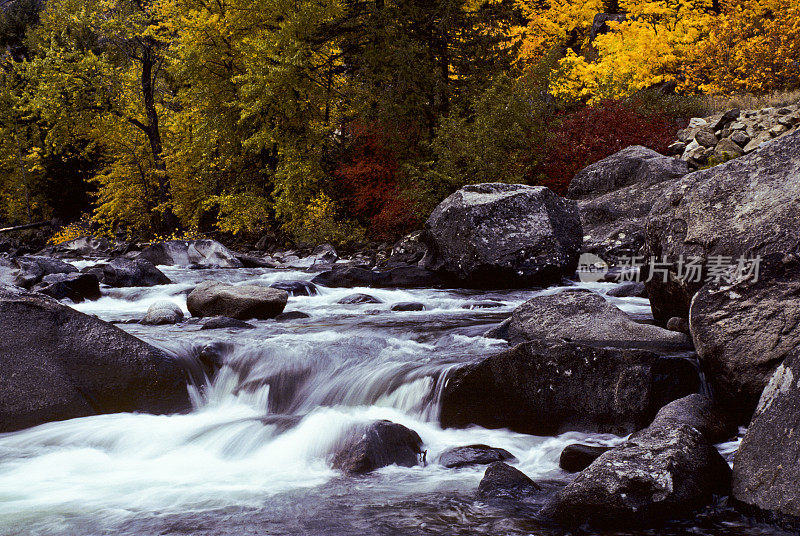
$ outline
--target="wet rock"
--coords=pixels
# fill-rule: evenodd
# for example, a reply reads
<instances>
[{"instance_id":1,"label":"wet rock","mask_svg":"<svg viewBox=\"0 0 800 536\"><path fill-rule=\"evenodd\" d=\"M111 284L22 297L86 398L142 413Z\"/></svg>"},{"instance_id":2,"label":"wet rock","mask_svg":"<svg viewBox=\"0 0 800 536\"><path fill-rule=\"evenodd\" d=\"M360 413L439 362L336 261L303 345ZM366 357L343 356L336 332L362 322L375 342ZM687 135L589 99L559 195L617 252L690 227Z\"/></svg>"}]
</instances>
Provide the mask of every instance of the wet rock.
<instances>
[{"instance_id":1,"label":"wet rock","mask_svg":"<svg viewBox=\"0 0 800 536\"><path fill-rule=\"evenodd\" d=\"M166 413L186 410L191 407L187 390L187 370L175 359L115 327L92 316L83 314L48 297L12 287L1 287L0 294L0 357L3 371L0 380L0 432L8 432L48 422L105 413L132 412Z\"/></svg>"},{"instance_id":2,"label":"wet rock","mask_svg":"<svg viewBox=\"0 0 800 536\"><path fill-rule=\"evenodd\" d=\"M621 310L594 292L584 289L568 290L555 294L535 297L517 308L512 314L508 332L508 340L513 344L531 340L563 340L590 344L631 348L643 348L663 350L683 350L691 348L690 340L686 335L666 330L656 326L637 323Z\"/></svg>"},{"instance_id":3,"label":"wet rock","mask_svg":"<svg viewBox=\"0 0 800 536\"><path fill-rule=\"evenodd\" d=\"M647 292L644 283L638 282L625 282L613 288L607 292L607 296L618 297L634 297L647 298Z\"/></svg>"},{"instance_id":4,"label":"wet rock","mask_svg":"<svg viewBox=\"0 0 800 536\"><path fill-rule=\"evenodd\" d=\"M473 310L476 309L491 309L504 307L505 304L500 302L487 300L488 301L483 301L471 303L464 308Z\"/></svg>"},{"instance_id":5,"label":"wet rock","mask_svg":"<svg viewBox=\"0 0 800 536\"><path fill-rule=\"evenodd\" d=\"M234 253L220 243L213 240L194 240L190 241L178 240L173 240L151 245L138 253L136 258L147 260L155 265L165 265L169 266L219 268L242 268L243 264Z\"/></svg>"},{"instance_id":6,"label":"wet rock","mask_svg":"<svg viewBox=\"0 0 800 536\"><path fill-rule=\"evenodd\" d=\"M742 256L749 258L775 253L786 254L800 251L800 188L786 187L800 182L800 132L794 132L770 143L753 153L707 170L692 173L669 187L655 203L648 217L646 243L642 253L646 257L666 257L673 265L666 284L659 275L647 284L654 317L662 325L673 317L688 318L691 299L703 285L706 274L698 281L678 277L678 261L694 257L707 265L719 256L731 258L734 263Z\"/></svg>"},{"instance_id":7,"label":"wet rock","mask_svg":"<svg viewBox=\"0 0 800 536\"><path fill-rule=\"evenodd\" d=\"M340 299L337 303L345 305L362 304L378 304L383 303L382 300L368 294L358 293Z\"/></svg>"},{"instance_id":8,"label":"wet rock","mask_svg":"<svg viewBox=\"0 0 800 536\"><path fill-rule=\"evenodd\" d=\"M738 502L737 506L766 520L779 523L793 530L800 530L800 463L800 443L797 439L797 433L800 428L800 388L797 383L800 376L800 350L796 350L778 367L764 391L753 418L734 459L733 478L733 496Z\"/></svg>"},{"instance_id":9,"label":"wet rock","mask_svg":"<svg viewBox=\"0 0 800 536\"><path fill-rule=\"evenodd\" d=\"M255 326L241 320L220 316L218 317L213 317L207 320L201 327L202 330L221 329L254 329Z\"/></svg>"},{"instance_id":10,"label":"wet rock","mask_svg":"<svg viewBox=\"0 0 800 536\"><path fill-rule=\"evenodd\" d=\"M183 312L179 306L173 302L166 300L162 300L152 304L149 308L145 316L141 321L142 324L149 325L164 325L175 324L182 321L185 318Z\"/></svg>"},{"instance_id":11,"label":"wet rock","mask_svg":"<svg viewBox=\"0 0 800 536\"><path fill-rule=\"evenodd\" d=\"M681 424L674 427L651 426L598 458L555 496L542 510L542 516L568 526L591 525L618 528L626 526L651 525L666 519L682 518L710 503L715 494L728 494L730 487L730 468L718 452L699 431L689 425Z\"/></svg>"},{"instance_id":12,"label":"wet rock","mask_svg":"<svg viewBox=\"0 0 800 536\"><path fill-rule=\"evenodd\" d=\"M506 450L485 445L480 444L461 447L455 447L447 450L440 455L439 459L439 463L445 467L450 468L457 468L475 465L488 465L495 462L502 461L515 460L514 456Z\"/></svg>"},{"instance_id":13,"label":"wet rock","mask_svg":"<svg viewBox=\"0 0 800 536\"><path fill-rule=\"evenodd\" d=\"M443 201L433 212L425 225L424 241L428 249L422 264L425 268L442 274L457 281L459 285L482 288L501 288L549 285L573 274L576 268L583 234L576 204L558 196L547 188L497 183L468 185Z\"/></svg>"},{"instance_id":14,"label":"wet rock","mask_svg":"<svg viewBox=\"0 0 800 536\"><path fill-rule=\"evenodd\" d=\"M333 455L332 467L348 474L364 474L380 468L395 464L400 466L411 467L419 464L419 456L422 452L422 441L417 433L401 425L385 420L380 420L365 426L358 426L350 432Z\"/></svg>"},{"instance_id":15,"label":"wet rock","mask_svg":"<svg viewBox=\"0 0 800 536\"><path fill-rule=\"evenodd\" d=\"M114 259L110 262L102 267L102 271L103 275L102 280L104 284L114 287L149 287L170 284L170 279L165 275L149 261L141 259L129 259L120 257Z\"/></svg>"},{"instance_id":16,"label":"wet rock","mask_svg":"<svg viewBox=\"0 0 800 536\"><path fill-rule=\"evenodd\" d=\"M424 304L417 302L400 302L392 305L391 310L397 312L420 311L424 311L426 308Z\"/></svg>"},{"instance_id":17,"label":"wet rock","mask_svg":"<svg viewBox=\"0 0 800 536\"><path fill-rule=\"evenodd\" d=\"M671 402L660 409L650 426L655 427L674 427L684 424L691 426L701 432L709 443L715 444L727 440L736 435L738 428L734 420L729 413L706 395L695 393Z\"/></svg>"},{"instance_id":18,"label":"wet rock","mask_svg":"<svg viewBox=\"0 0 800 536\"><path fill-rule=\"evenodd\" d=\"M517 469L501 461L497 461L488 466L478 488L478 496L484 499L503 499L518 500L528 498L541 492L541 488L526 475Z\"/></svg>"},{"instance_id":19,"label":"wet rock","mask_svg":"<svg viewBox=\"0 0 800 536\"><path fill-rule=\"evenodd\" d=\"M611 433L623 435L640 429L649 424L660 408L671 401L698 391L700 384L696 366L687 359L662 357L647 351L626 349L593 347L574 344L533 341L517 346L499 354L459 368L451 372L442 394L440 420L443 427L465 427L473 424L492 429L503 428L535 435L555 435L569 431Z\"/></svg>"},{"instance_id":20,"label":"wet rock","mask_svg":"<svg viewBox=\"0 0 800 536\"><path fill-rule=\"evenodd\" d=\"M243 320L254 319L270 319L283 312L288 300L288 295L285 291L254 285L246 285L236 286L216 281L205 281L196 287L187 297L187 307L192 315L197 317L222 316Z\"/></svg>"},{"instance_id":21,"label":"wet rock","mask_svg":"<svg viewBox=\"0 0 800 536\"><path fill-rule=\"evenodd\" d=\"M270 287L286 291L291 297L300 296L314 296L318 294L318 289L313 283L306 281L280 281L270 285Z\"/></svg>"},{"instance_id":22,"label":"wet rock","mask_svg":"<svg viewBox=\"0 0 800 536\"><path fill-rule=\"evenodd\" d=\"M44 276L41 282L33 286L31 290L47 295L58 300L69 299L75 303L79 303L85 300L96 300L100 298L101 294L97 277L91 274L73 273L58 273Z\"/></svg>"},{"instance_id":23,"label":"wet rock","mask_svg":"<svg viewBox=\"0 0 800 536\"><path fill-rule=\"evenodd\" d=\"M571 444L564 448L560 456L559 463L560 468L570 473L576 473L584 470L600 456L611 449L613 447L579 444Z\"/></svg>"},{"instance_id":24,"label":"wet rock","mask_svg":"<svg viewBox=\"0 0 800 536\"><path fill-rule=\"evenodd\" d=\"M29 289L34 285L42 281L45 276L55 274L64 274L77 273L79 270L72 265L65 263L59 260L40 256L24 256L15 258L12 262L19 268L13 284L23 288Z\"/></svg>"},{"instance_id":25,"label":"wet rock","mask_svg":"<svg viewBox=\"0 0 800 536\"><path fill-rule=\"evenodd\" d=\"M307 314L300 311L292 311L286 312L280 314L275 317L275 322L285 322L310 318L310 315Z\"/></svg>"},{"instance_id":26,"label":"wet rock","mask_svg":"<svg viewBox=\"0 0 800 536\"><path fill-rule=\"evenodd\" d=\"M401 288L434 287L440 286L443 282L441 277L428 270L413 266L398 267L383 271L376 271L363 266L355 266L344 265L336 266L331 270L321 273L313 279L312 283L332 288L370 287L379 288Z\"/></svg>"},{"instance_id":27,"label":"wet rock","mask_svg":"<svg viewBox=\"0 0 800 536\"><path fill-rule=\"evenodd\" d=\"M759 278L746 278L729 285L722 283L708 283L693 298L690 319L691 331L702 367L716 395L724 404L737 411L740 420L744 425L748 422L762 392L776 369L792 351L800 345L800 258L796 255L770 254L761 259Z\"/></svg>"}]
</instances>

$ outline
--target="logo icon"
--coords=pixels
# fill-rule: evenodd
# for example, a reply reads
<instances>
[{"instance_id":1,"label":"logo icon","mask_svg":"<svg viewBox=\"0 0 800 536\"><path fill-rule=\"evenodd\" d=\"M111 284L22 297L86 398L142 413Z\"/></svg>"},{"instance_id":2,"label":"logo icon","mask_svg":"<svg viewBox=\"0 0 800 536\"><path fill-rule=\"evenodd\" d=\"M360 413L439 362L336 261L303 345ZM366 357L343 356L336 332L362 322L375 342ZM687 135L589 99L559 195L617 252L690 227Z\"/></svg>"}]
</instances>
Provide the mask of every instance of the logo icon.
<instances>
[{"instance_id":1,"label":"logo icon","mask_svg":"<svg viewBox=\"0 0 800 536\"><path fill-rule=\"evenodd\" d=\"M577 273L580 281L586 283L593 283L601 281L609 271L609 266L603 259L596 255L589 253L583 253L579 259Z\"/></svg>"}]
</instances>

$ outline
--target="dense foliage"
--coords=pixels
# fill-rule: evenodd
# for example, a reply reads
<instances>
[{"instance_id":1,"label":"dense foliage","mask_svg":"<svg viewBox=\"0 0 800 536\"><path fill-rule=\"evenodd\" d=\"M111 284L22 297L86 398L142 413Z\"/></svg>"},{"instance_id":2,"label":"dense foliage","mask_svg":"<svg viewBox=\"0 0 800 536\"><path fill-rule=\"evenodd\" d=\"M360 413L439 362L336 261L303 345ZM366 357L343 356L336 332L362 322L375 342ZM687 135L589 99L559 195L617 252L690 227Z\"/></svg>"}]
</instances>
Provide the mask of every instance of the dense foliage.
<instances>
[{"instance_id":1,"label":"dense foliage","mask_svg":"<svg viewBox=\"0 0 800 536\"><path fill-rule=\"evenodd\" d=\"M800 7L791 0L250 0L14 0L3 4L0 24L0 221L15 223L57 217L73 222L90 212L93 225L113 234L144 237L190 231L256 235L268 230L285 232L299 242L389 240L420 225L433 206L455 189L467 183L494 181L546 184L563 193L575 170L632 142L663 149L674 118L690 113L685 106L674 106L675 94L762 92L800 87ZM599 25L597 13L621 14Z\"/></svg>"}]
</instances>

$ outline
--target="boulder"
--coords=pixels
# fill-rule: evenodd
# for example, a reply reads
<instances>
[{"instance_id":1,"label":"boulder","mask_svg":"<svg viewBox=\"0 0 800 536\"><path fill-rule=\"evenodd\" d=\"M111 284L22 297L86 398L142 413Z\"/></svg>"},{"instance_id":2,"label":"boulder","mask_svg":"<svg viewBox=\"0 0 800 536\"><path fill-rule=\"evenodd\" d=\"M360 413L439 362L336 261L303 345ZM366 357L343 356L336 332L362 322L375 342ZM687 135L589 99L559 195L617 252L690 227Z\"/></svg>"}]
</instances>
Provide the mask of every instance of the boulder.
<instances>
[{"instance_id":1,"label":"boulder","mask_svg":"<svg viewBox=\"0 0 800 536\"><path fill-rule=\"evenodd\" d=\"M557 494L542 510L542 516L568 526L592 525L617 529L627 526L650 525L669 519L682 518L710 503L715 494L727 494L730 488L730 468L719 453L698 430L688 425L680 424L673 427L651 426L598 458Z\"/></svg>"},{"instance_id":2,"label":"boulder","mask_svg":"<svg viewBox=\"0 0 800 536\"><path fill-rule=\"evenodd\" d=\"M310 318L309 314L299 311L291 311L289 312L285 312L278 315L273 319L277 322L287 322L295 320L300 320Z\"/></svg>"},{"instance_id":3,"label":"boulder","mask_svg":"<svg viewBox=\"0 0 800 536\"><path fill-rule=\"evenodd\" d=\"M703 434L707 441L713 444L725 441L736 435L738 428L729 413L713 400L706 395L695 393L671 402L660 409L650 426L655 427L674 427L685 424L693 427Z\"/></svg>"},{"instance_id":4,"label":"boulder","mask_svg":"<svg viewBox=\"0 0 800 536\"><path fill-rule=\"evenodd\" d=\"M415 231L402 238L393 245L390 255L385 264L388 266L405 265L417 265L423 258L427 251L427 247L422 239L423 231Z\"/></svg>"},{"instance_id":5,"label":"boulder","mask_svg":"<svg viewBox=\"0 0 800 536\"><path fill-rule=\"evenodd\" d=\"M241 320L233 318L218 316L220 317L212 317L203 324L201 328L202 330L221 329L254 329L255 326Z\"/></svg>"},{"instance_id":6,"label":"boulder","mask_svg":"<svg viewBox=\"0 0 800 536\"><path fill-rule=\"evenodd\" d=\"M91 274L75 273L59 273L44 276L41 282L33 286L31 290L50 296L58 300L69 299L75 303L79 303L85 300L96 300L100 298L101 294L97 277Z\"/></svg>"},{"instance_id":7,"label":"boulder","mask_svg":"<svg viewBox=\"0 0 800 536\"><path fill-rule=\"evenodd\" d=\"M419 311L424 311L426 308L423 303L415 302L401 302L392 305L391 308L392 311L400 312Z\"/></svg>"},{"instance_id":8,"label":"boulder","mask_svg":"<svg viewBox=\"0 0 800 536\"><path fill-rule=\"evenodd\" d=\"M93 258L106 257L110 256L112 249L111 243L105 238L97 238L89 236L86 236L55 245L47 247L39 253L41 255L65 258Z\"/></svg>"},{"instance_id":9,"label":"boulder","mask_svg":"<svg viewBox=\"0 0 800 536\"><path fill-rule=\"evenodd\" d=\"M667 188L655 203L648 217L643 255L647 257L665 258L672 266L667 282L660 276L647 283L654 318L663 325L672 317L688 318L691 299L704 283L706 274L699 280L678 277L679 261L695 257L705 264L719 256L732 258L734 262L740 257L753 258L774 253L784 254L800 252L800 189L795 186L800 183L800 132L794 132L763 146L753 153L709 169L692 173Z\"/></svg>"},{"instance_id":10,"label":"boulder","mask_svg":"<svg viewBox=\"0 0 800 536\"><path fill-rule=\"evenodd\" d=\"M643 348L663 350L682 350L691 349L690 339L685 335L651 325L637 323L624 312L606 300L600 295L585 289L575 289L549 295L536 296L513 311L508 329L508 340L513 344L531 340L563 340L586 344L634 348Z\"/></svg>"},{"instance_id":11,"label":"boulder","mask_svg":"<svg viewBox=\"0 0 800 536\"><path fill-rule=\"evenodd\" d=\"M800 530L800 463L800 444L796 435L800 427L800 386L798 382L800 375L800 350L795 350L777 369L763 393L753 418L735 456L733 467L733 495L739 506L749 513L753 513L769 521L777 522L793 530Z\"/></svg>"},{"instance_id":12,"label":"boulder","mask_svg":"<svg viewBox=\"0 0 800 536\"><path fill-rule=\"evenodd\" d=\"M317 286L312 283L307 281L280 281L269 285L273 288L286 291L291 297L300 296L314 296L318 294Z\"/></svg>"},{"instance_id":13,"label":"boulder","mask_svg":"<svg viewBox=\"0 0 800 536\"><path fill-rule=\"evenodd\" d=\"M19 268L15 279L14 284L20 287L29 289L36 284L42 281L45 276L55 274L64 274L77 273L78 269L72 265L59 260L41 256L24 256L15 258L12 262Z\"/></svg>"},{"instance_id":14,"label":"boulder","mask_svg":"<svg viewBox=\"0 0 800 536\"><path fill-rule=\"evenodd\" d=\"M529 498L541 492L541 488L526 475L517 469L501 461L493 463L487 468L478 488L478 496L484 499L496 499L517 500Z\"/></svg>"},{"instance_id":15,"label":"boulder","mask_svg":"<svg viewBox=\"0 0 800 536\"><path fill-rule=\"evenodd\" d=\"M618 285L607 292L608 296L621 298L626 297L635 297L646 298L647 296L645 285L641 282L628 282Z\"/></svg>"},{"instance_id":16,"label":"boulder","mask_svg":"<svg viewBox=\"0 0 800 536\"><path fill-rule=\"evenodd\" d=\"M442 285L443 279L431 271L414 266L403 266L381 271L376 271L364 266L342 265L321 273L312 279L312 283L332 288L370 287L377 288L400 288L437 287Z\"/></svg>"},{"instance_id":17,"label":"boulder","mask_svg":"<svg viewBox=\"0 0 800 536\"><path fill-rule=\"evenodd\" d=\"M584 470L599 457L606 452L608 452L613 447L579 444L571 444L564 448L561 453L559 461L559 467L565 471L571 473L579 472Z\"/></svg>"},{"instance_id":18,"label":"boulder","mask_svg":"<svg viewBox=\"0 0 800 536\"><path fill-rule=\"evenodd\" d=\"M427 246L427 253L421 264L427 269L443 274L462 286L484 288L500 288L542 286L559 282L562 278L574 274L577 265L583 235L576 203L560 197L547 188L512 184L490 183L466 186L443 201L432 213L425 225L424 241Z\"/></svg>"},{"instance_id":19,"label":"boulder","mask_svg":"<svg viewBox=\"0 0 800 536\"><path fill-rule=\"evenodd\" d=\"M677 317L673 317L669 319L666 325L666 329L668 330L686 334L687 335L691 335L688 320L683 318Z\"/></svg>"},{"instance_id":20,"label":"boulder","mask_svg":"<svg viewBox=\"0 0 800 536\"><path fill-rule=\"evenodd\" d=\"M243 264L234 253L220 243L213 240L194 240L190 241L180 240L173 240L151 245L137 254L136 258L147 260L155 265L177 266L186 267L196 266L208 268L242 268Z\"/></svg>"},{"instance_id":21,"label":"boulder","mask_svg":"<svg viewBox=\"0 0 800 536\"><path fill-rule=\"evenodd\" d=\"M445 427L462 427L477 425L487 428L508 428L518 432L536 435L555 435L569 431L627 434L643 428L651 421L661 407L673 400L698 391L701 383L695 365L687 359L661 357L653 353L641 350L590 347L575 344L532 341L517 346L497 355L457 368L450 372L441 396L441 424Z\"/></svg>"},{"instance_id":22,"label":"boulder","mask_svg":"<svg viewBox=\"0 0 800 536\"><path fill-rule=\"evenodd\" d=\"M742 147L730 138L724 138L715 146L714 153L718 160L724 161L733 158L737 158L745 154L745 153Z\"/></svg>"},{"instance_id":23,"label":"boulder","mask_svg":"<svg viewBox=\"0 0 800 536\"><path fill-rule=\"evenodd\" d=\"M236 286L221 282L208 280L199 285L187 296L187 307L192 315L198 317L221 316L243 320L254 319L268 319L273 318L283 312L288 300L288 293L282 290L253 285L242 285Z\"/></svg>"},{"instance_id":24,"label":"boulder","mask_svg":"<svg viewBox=\"0 0 800 536\"><path fill-rule=\"evenodd\" d=\"M107 264L102 266L102 282L107 285L114 287L149 287L170 284L171 280L150 262L143 259L129 259L122 257L117 257Z\"/></svg>"},{"instance_id":25,"label":"boulder","mask_svg":"<svg viewBox=\"0 0 800 536\"><path fill-rule=\"evenodd\" d=\"M693 297L690 315L690 328L702 367L717 397L728 406L736 410L742 424L747 423L765 387L776 369L795 348L800 347L800 257L794 255L770 254L761 259L759 277L736 280L731 284L722 283L708 283Z\"/></svg>"},{"instance_id":26,"label":"boulder","mask_svg":"<svg viewBox=\"0 0 800 536\"><path fill-rule=\"evenodd\" d=\"M377 304L384 303L379 299L367 294L358 293L360 294L352 294L341 299L336 303L345 305L364 304Z\"/></svg>"},{"instance_id":27,"label":"boulder","mask_svg":"<svg viewBox=\"0 0 800 536\"><path fill-rule=\"evenodd\" d=\"M422 441L417 433L401 425L385 420L380 420L365 426L357 426L346 436L333 455L332 464L333 468L348 474L364 474L380 468L395 464L400 466L411 467L419 464L419 457L422 452Z\"/></svg>"},{"instance_id":28,"label":"boulder","mask_svg":"<svg viewBox=\"0 0 800 536\"><path fill-rule=\"evenodd\" d=\"M439 464L447 468L457 468L476 465L488 465L493 463L516 459L513 455L504 449L491 447L482 444L459 447L454 447L443 452L439 457Z\"/></svg>"},{"instance_id":29,"label":"boulder","mask_svg":"<svg viewBox=\"0 0 800 536\"><path fill-rule=\"evenodd\" d=\"M8 432L49 422L105 413L130 412L168 413L189 410L191 406L187 389L188 372L182 363L114 326L61 304L51 298L12 287L0 287L0 356L3 372L0 378L0 432Z\"/></svg>"},{"instance_id":30,"label":"boulder","mask_svg":"<svg viewBox=\"0 0 800 536\"><path fill-rule=\"evenodd\" d=\"M182 321L185 318L183 312L179 306L173 302L166 300L162 300L152 304L149 308L145 316L141 321L141 324L150 325L162 325L175 324Z\"/></svg>"}]
</instances>

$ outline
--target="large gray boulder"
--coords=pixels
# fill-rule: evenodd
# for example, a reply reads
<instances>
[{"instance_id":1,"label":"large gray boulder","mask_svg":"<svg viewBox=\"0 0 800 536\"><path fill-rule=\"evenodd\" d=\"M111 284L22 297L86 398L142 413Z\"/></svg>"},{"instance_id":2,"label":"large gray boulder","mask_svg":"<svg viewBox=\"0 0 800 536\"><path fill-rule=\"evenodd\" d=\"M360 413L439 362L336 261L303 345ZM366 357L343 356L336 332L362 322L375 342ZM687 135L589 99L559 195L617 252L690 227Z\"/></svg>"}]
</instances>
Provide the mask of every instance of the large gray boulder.
<instances>
[{"instance_id":1,"label":"large gray boulder","mask_svg":"<svg viewBox=\"0 0 800 536\"><path fill-rule=\"evenodd\" d=\"M742 278L731 283L707 283L693 298L690 313L690 328L701 364L716 396L735 412L743 424L747 423L765 387L776 369L795 348L800 347L800 258L795 255L771 254L762 259L759 278Z\"/></svg>"},{"instance_id":2,"label":"large gray boulder","mask_svg":"<svg viewBox=\"0 0 800 536\"><path fill-rule=\"evenodd\" d=\"M690 340L686 335L654 326L635 322L624 312L596 293L585 289L576 289L549 295L537 296L515 309L508 325L505 337L513 344L534 340L570 341L583 344L665 350L683 350L691 348Z\"/></svg>"},{"instance_id":3,"label":"large gray boulder","mask_svg":"<svg viewBox=\"0 0 800 536\"><path fill-rule=\"evenodd\" d=\"M191 407L187 390L188 374L182 363L114 326L61 304L51 298L12 287L0 287L0 359L3 371L0 378L0 432L8 432L48 422L105 413L140 411L154 413L166 413L186 410Z\"/></svg>"},{"instance_id":4,"label":"large gray boulder","mask_svg":"<svg viewBox=\"0 0 800 536\"><path fill-rule=\"evenodd\" d=\"M288 300L288 293L282 290L255 285L242 285L236 286L216 281L205 281L196 287L187 297L187 307L192 315L198 317L209 317L222 316L241 320L256 319L268 319L273 318L283 312Z\"/></svg>"},{"instance_id":5,"label":"large gray boulder","mask_svg":"<svg viewBox=\"0 0 800 536\"><path fill-rule=\"evenodd\" d=\"M380 420L365 426L357 426L350 431L334 453L332 461L333 468L348 474L364 474L380 468L395 464L400 466L411 467L419 463L422 452L422 441L417 433L401 425L385 420Z\"/></svg>"},{"instance_id":6,"label":"large gray boulder","mask_svg":"<svg viewBox=\"0 0 800 536\"><path fill-rule=\"evenodd\" d=\"M698 257L705 263L717 256L752 258L759 255L796 253L800 251L800 166L800 131L779 138L750 154L709 169L692 173L667 188L661 197L657 199L648 218L644 256L664 257L673 264L667 283L657 276L647 285L655 319L664 324L672 317L688 317L691 299L705 282L678 278L678 263L681 257Z\"/></svg>"},{"instance_id":7,"label":"large gray boulder","mask_svg":"<svg viewBox=\"0 0 800 536\"><path fill-rule=\"evenodd\" d=\"M143 259L130 259L122 257L117 257L107 264L93 269L97 271L101 270L102 282L107 285L114 287L150 287L160 285L170 284L171 280L152 263ZM94 271L90 273L98 273Z\"/></svg>"},{"instance_id":8,"label":"large gray boulder","mask_svg":"<svg viewBox=\"0 0 800 536\"><path fill-rule=\"evenodd\" d=\"M47 247L38 254L43 255L64 258L90 258L107 257L111 254L112 246L106 238L98 238L89 236L85 236L59 244Z\"/></svg>"},{"instance_id":9,"label":"large gray boulder","mask_svg":"<svg viewBox=\"0 0 800 536\"><path fill-rule=\"evenodd\" d=\"M691 171L685 162L668 157L641 146L631 146L581 170L570 183L568 197L578 200L583 230L583 250L598 255L611 264L636 255L644 242L646 218L655 202L663 193L667 186Z\"/></svg>"},{"instance_id":10,"label":"large gray boulder","mask_svg":"<svg viewBox=\"0 0 800 536\"><path fill-rule=\"evenodd\" d=\"M204 239L188 241L182 240L175 240L154 244L136 254L136 258L144 259L156 265L178 266L185 267L228 268L241 268L243 264L232 251L216 241Z\"/></svg>"},{"instance_id":11,"label":"large gray boulder","mask_svg":"<svg viewBox=\"0 0 800 536\"><path fill-rule=\"evenodd\" d=\"M753 419L742 441L734 460L733 473L733 497L747 510L763 515L767 518L800 530L800 462L800 442L797 437L800 426L800 384L800 349L786 359L778 368L764 391Z\"/></svg>"},{"instance_id":12,"label":"large gray boulder","mask_svg":"<svg viewBox=\"0 0 800 536\"><path fill-rule=\"evenodd\" d=\"M536 435L555 435L569 431L612 433L624 435L640 429L649 424L660 408L671 401L698 391L700 384L696 366L687 359L662 357L647 351L531 341L481 361L463 366L450 372L442 394L440 421L444 427L462 427L477 425L487 428L508 428L518 432Z\"/></svg>"},{"instance_id":13,"label":"large gray boulder","mask_svg":"<svg viewBox=\"0 0 800 536\"><path fill-rule=\"evenodd\" d=\"M425 268L439 272L465 286L488 288L505 288L549 285L573 274L577 266L582 238L580 219L575 202L559 197L547 188L512 184L490 183L466 186L447 198L435 209L426 223L423 239L428 249L422 264Z\"/></svg>"}]
</instances>

